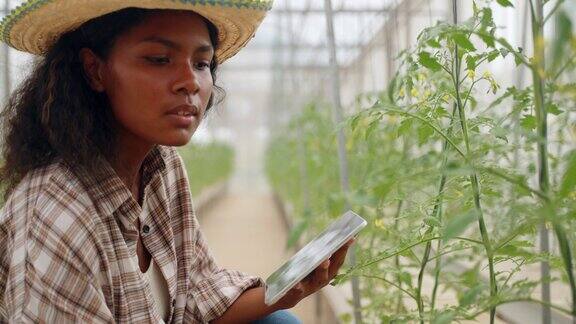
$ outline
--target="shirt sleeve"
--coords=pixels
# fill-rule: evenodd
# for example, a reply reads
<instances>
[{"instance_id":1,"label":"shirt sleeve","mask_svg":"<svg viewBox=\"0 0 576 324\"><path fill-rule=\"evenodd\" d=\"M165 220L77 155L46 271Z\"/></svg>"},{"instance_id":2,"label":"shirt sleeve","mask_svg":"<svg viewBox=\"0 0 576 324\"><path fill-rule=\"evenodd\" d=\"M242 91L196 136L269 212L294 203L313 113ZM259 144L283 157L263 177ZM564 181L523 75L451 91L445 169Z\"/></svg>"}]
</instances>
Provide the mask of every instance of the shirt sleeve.
<instances>
[{"instance_id":1,"label":"shirt sleeve","mask_svg":"<svg viewBox=\"0 0 576 324\"><path fill-rule=\"evenodd\" d=\"M184 322L191 322L198 321L203 323L207 323L221 316L234 302L242 293L251 288L263 286L264 282L259 278L254 276L250 276L238 271L222 269L217 267L211 254L206 244L202 234L198 229L195 243L196 259L192 273L187 303L187 309L190 311L185 314ZM190 316L193 318L186 318Z\"/></svg>"},{"instance_id":2,"label":"shirt sleeve","mask_svg":"<svg viewBox=\"0 0 576 324\"><path fill-rule=\"evenodd\" d=\"M101 289L94 285L90 271L97 259L92 253L89 242L89 236L81 224L75 222L73 216L65 212L49 217L34 209L14 211L8 205L4 212L3 231L6 235L2 243L3 253L1 270L6 272L6 276L1 278L4 283L3 309L6 322L24 323L70 323L74 322L111 323L114 319L106 304Z\"/></svg>"}]
</instances>

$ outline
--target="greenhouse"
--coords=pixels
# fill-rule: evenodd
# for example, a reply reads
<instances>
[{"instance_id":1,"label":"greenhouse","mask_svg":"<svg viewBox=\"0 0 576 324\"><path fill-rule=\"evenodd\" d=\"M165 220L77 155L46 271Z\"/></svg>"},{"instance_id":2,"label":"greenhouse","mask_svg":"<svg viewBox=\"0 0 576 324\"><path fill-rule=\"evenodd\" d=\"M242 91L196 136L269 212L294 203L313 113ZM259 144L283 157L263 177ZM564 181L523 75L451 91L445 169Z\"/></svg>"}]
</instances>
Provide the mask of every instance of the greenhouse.
<instances>
[{"instance_id":1,"label":"greenhouse","mask_svg":"<svg viewBox=\"0 0 576 324\"><path fill-rule=\"evenodd\" d=\"M346 261L329 283L288 310L306 324L360 323L576 323L576 73L576 0L275 0L253 37L239 53L218 67L215 85L222 89L221 97L206 115L189 143L175 146L184 164L199 226L218 265L265 279L339 217L350 209L368 221L346 253ZM25 81L40 57L0 44L0 104L4 110L23 98ZM4 251L0 251L0 324L7 320L8 301L7 268L3 267ZM8 12L32 10L44 1L4 0L0 17L9 17ZM206 1L186 1L210 6L226 1ZM0 236L7 233L0 213ZM10 33L9 27L0 27L0 35ZM269 3L249 0L235 3Z\"/></svg>"}]
</instances>

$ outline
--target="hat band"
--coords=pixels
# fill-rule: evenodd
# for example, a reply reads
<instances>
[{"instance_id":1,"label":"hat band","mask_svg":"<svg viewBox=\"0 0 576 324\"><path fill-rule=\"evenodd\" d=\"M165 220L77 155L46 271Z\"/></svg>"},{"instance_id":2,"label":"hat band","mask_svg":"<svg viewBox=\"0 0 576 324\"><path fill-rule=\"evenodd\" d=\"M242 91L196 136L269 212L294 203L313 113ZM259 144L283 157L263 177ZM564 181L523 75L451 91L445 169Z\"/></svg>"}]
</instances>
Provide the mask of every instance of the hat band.
<instances>
[{"instance_id":1,"label":"hat band","mask_svg":"<svg viewBox=\"0 0 576 324\"><path fill-rule=\"evenodd\" d=\"M179 2L184 4L210 6L216 6L235 7L239 9L248 9L262 11L269 11L272 7L272 1L266 0L170 0L173 2ZM30 12L39 8L48 3L54 0L30 0L12 10L11 12L0 21L0 39L9 42L9 35L14 25L24 16Z\"/></svg>"}]
</instances>

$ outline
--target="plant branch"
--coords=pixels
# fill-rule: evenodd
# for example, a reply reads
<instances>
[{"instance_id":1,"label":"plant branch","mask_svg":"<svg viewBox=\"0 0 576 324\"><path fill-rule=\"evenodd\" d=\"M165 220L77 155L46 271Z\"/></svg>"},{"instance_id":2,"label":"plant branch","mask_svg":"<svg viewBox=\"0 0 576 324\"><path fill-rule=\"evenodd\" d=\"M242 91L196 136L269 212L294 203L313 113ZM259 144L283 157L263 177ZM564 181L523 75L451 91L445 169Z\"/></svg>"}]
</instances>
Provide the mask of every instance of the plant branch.
<instances>
[{"instance_id":1,"label":"plant branch","mask_svg":"<svg viewBox=\"0 0 576 324\"><path fill-rule=\"evenodd\" d=\"M419 115L393 108L381 107L381 109L402 115L408 116L419 120L423 122L427 125L432 128L448 142L461 156L467 159L465 153L437 126L433 124L425 118Z\"/></svg>"},{"instance_id":2,"label":"plant branch","mask_svg":"<svg viewBox=\"0 0 576 324\"><path fill-rule=\"evenodd\" d=\"M358 276L371 279L377 279L383 281L388 284L398 289L404 293L409 296L413 299L416 300L416 296L407 290L403 288L399 285L391 281L390 281L383 277L378 276L361 274L361 275Z\"/></svg>"},{"instance_id":3,"label":"plant branch","mask_svg":"<svg viewBox=\"0 0 576 324\"><path fill-rule=\"evenodd\" d=\"M555 4L553 8L552 8L544 19L543 22L543 24L547 24L546 23L553 15L564 1L565 0L558 0Z\"/></svg>"},{"instance_id":4,"label":"plant branch","mask_svg":"<svg viewBox=\"0 0 576 324\"><path fill-rule=\"evenodd\" d=\"M570 65L574 64L574 62L576 58L576 53L569 58L557 72L552 79L553 81L557 81L558 79L561 75Z\"/></svg>"},{"instance_id":5,"label":"plant branch","mask_svg":"<svg viewBox=\"0 0 576 324\"><path fill-rule=\"evenodd\" d=\"M540 191L536 189L531 188L530 186L522 182L517 180L512 177L501 172L493 168L479 166L478 169L503 179L507 181L512 184L514 184L532 193L542 199L549 200L549 197Z\"/></svg>"}]
</instances>

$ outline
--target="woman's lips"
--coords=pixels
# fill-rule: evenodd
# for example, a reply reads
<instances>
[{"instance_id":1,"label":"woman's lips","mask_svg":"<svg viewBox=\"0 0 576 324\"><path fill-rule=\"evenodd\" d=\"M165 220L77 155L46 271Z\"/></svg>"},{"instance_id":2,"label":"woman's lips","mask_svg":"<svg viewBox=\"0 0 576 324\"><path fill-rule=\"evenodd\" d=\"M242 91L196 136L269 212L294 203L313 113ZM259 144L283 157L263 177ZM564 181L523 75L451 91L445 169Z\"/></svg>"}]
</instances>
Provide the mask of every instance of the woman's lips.
<instances>
[{"instance_id":1,"label":"woman's lips","mask_svg":"<svg viewBox=\"0 0 576 324\"><path fill-rule=\"evenodd\" d=\"M199 110L197 106L196 105L184 104L185 105L180 105L172 109L167 112L169 114L173 114L181 116L193 115L197 115L199 114Z\"/></svg>"},{"instance_id":2,"label":"woman's lips","mask_svg":"<svg viewBox=\"0 0 576 324\"><path fill-rule=\"evenodd\" d=\"M198 115L199 111L198 107L194 105L190 105L186 104L187 105L181 105L174 108L167 112L167 116L170 121L178 127L183 127L187 128L191 126L194 121L198 119Z\"/></svg>"}]
</instances>

